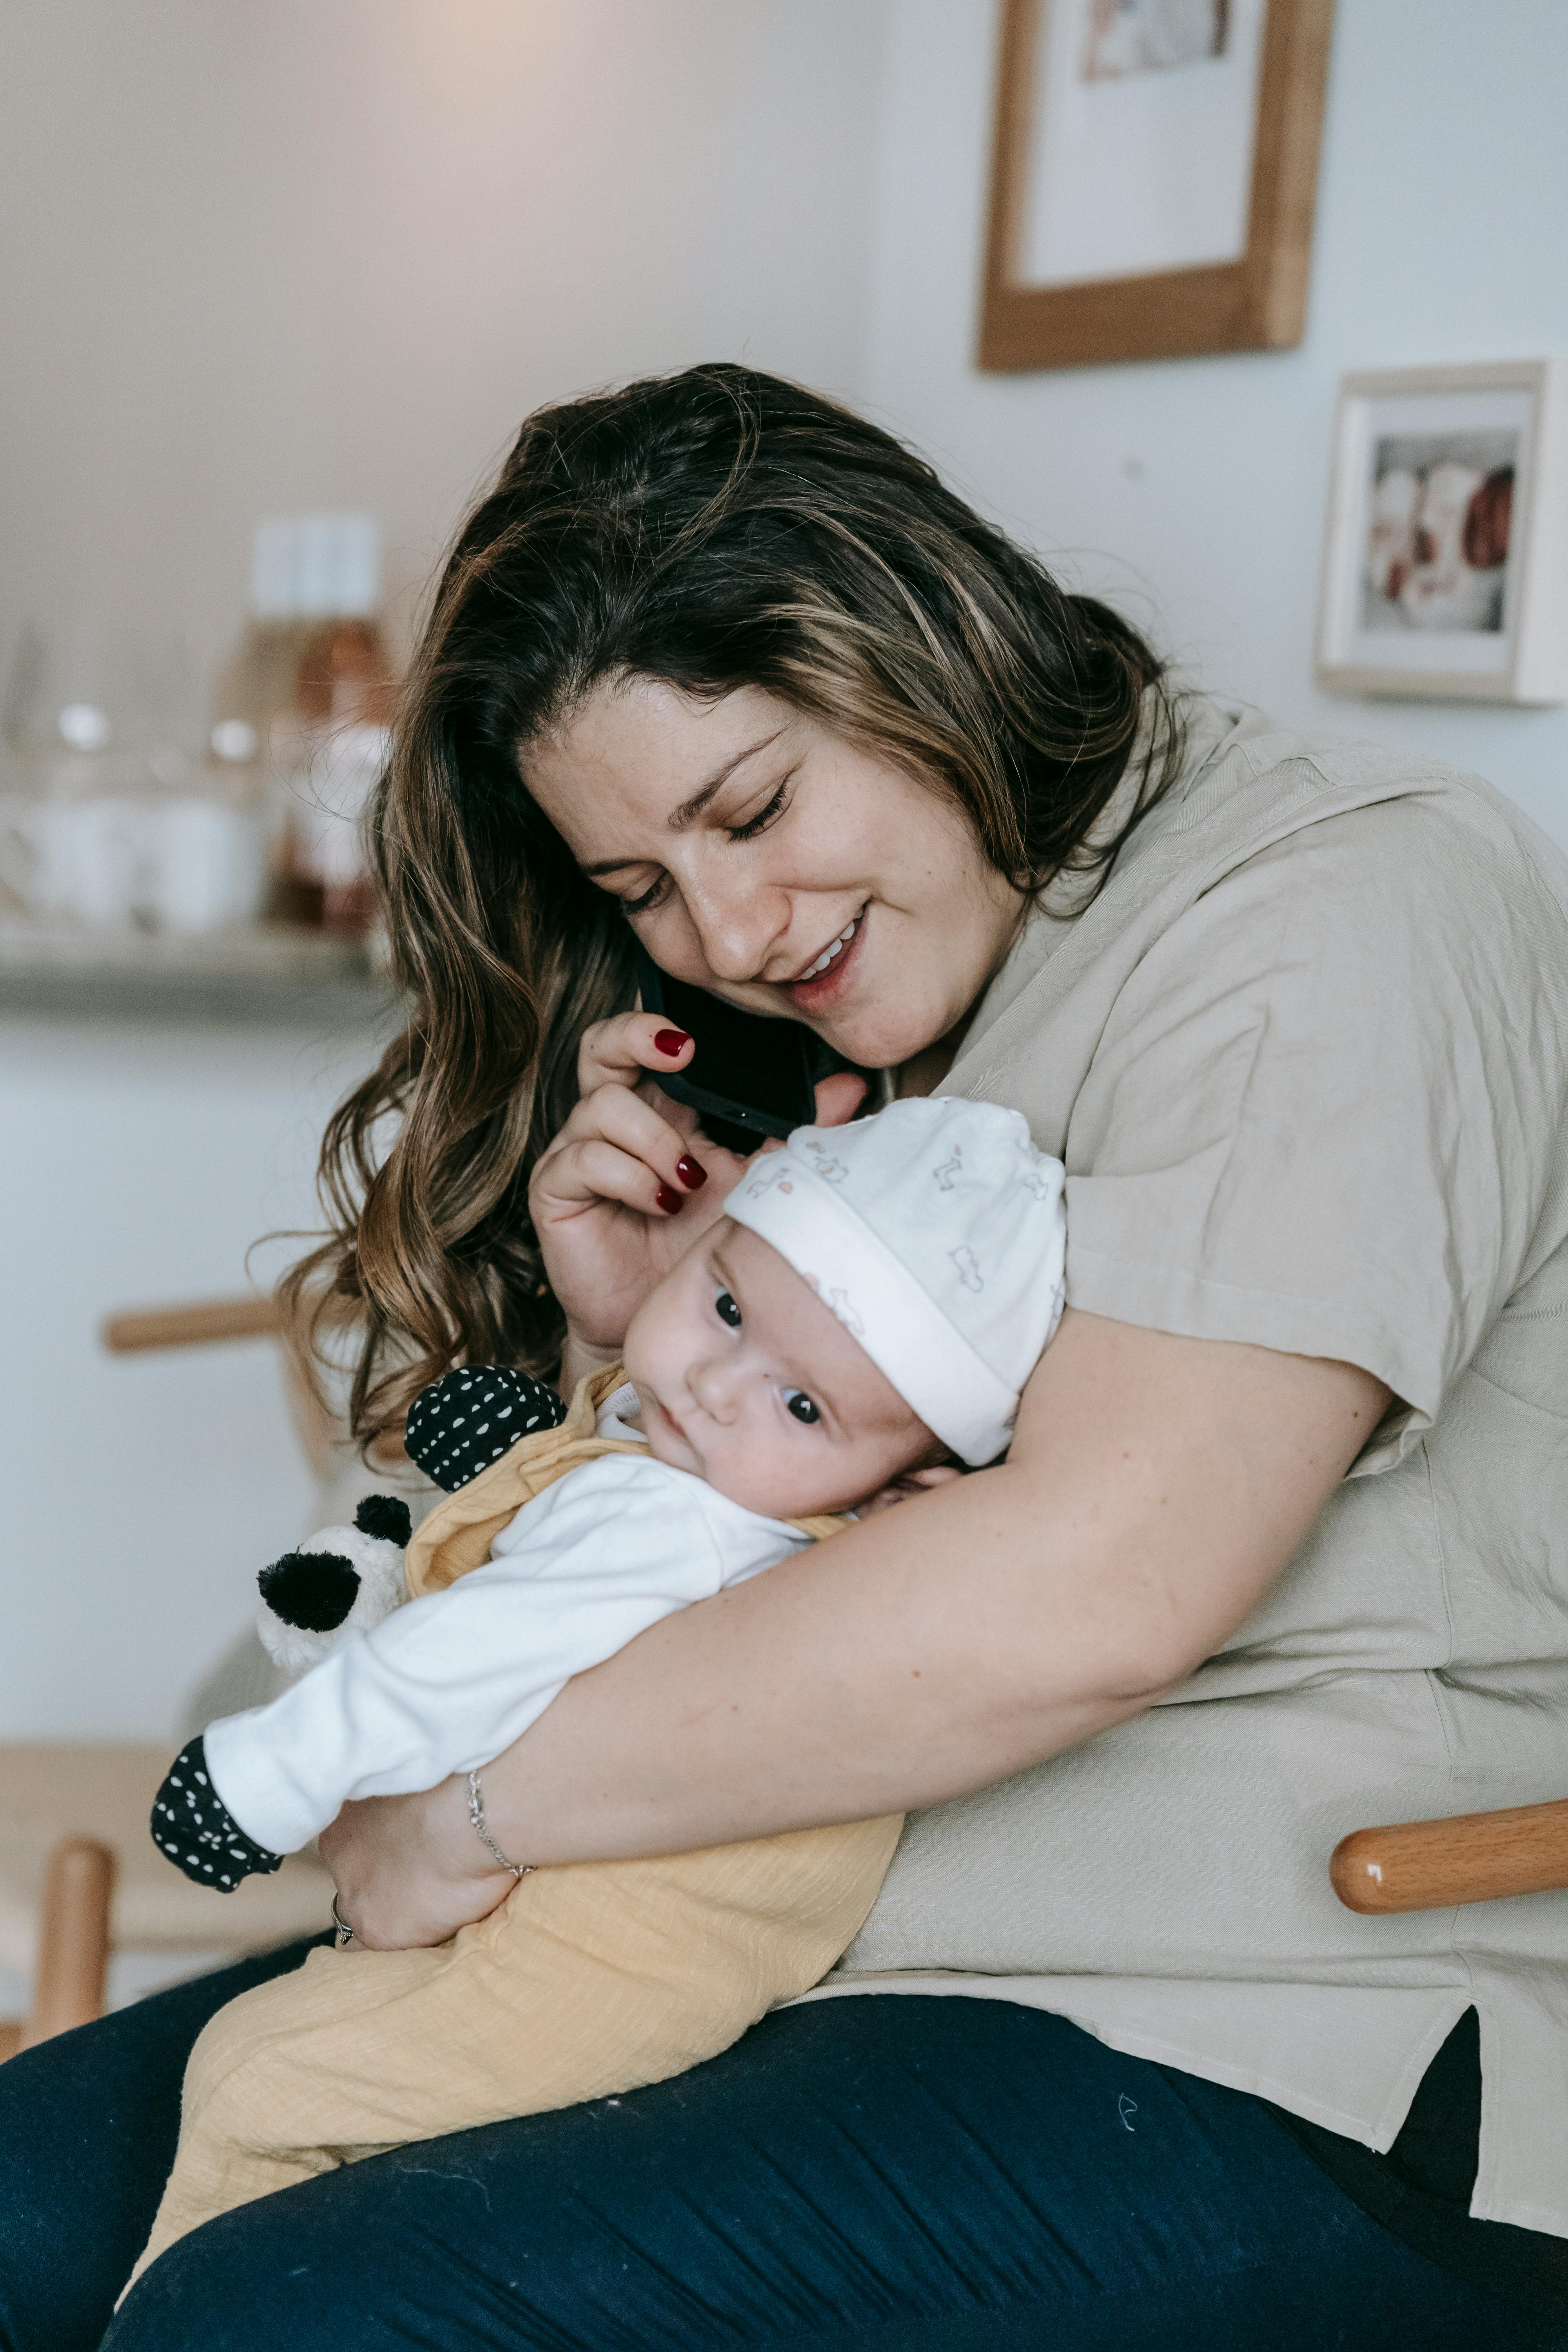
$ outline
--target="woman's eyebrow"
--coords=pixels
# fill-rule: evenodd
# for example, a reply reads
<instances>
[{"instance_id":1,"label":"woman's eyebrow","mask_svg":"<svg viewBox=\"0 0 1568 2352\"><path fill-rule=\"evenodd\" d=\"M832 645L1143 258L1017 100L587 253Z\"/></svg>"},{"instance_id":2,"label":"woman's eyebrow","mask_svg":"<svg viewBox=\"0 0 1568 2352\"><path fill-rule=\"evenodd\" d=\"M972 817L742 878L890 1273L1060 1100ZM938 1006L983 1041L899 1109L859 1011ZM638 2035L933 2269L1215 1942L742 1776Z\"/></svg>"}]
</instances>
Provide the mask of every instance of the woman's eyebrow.
<instances>
[{"instance_id":1,"label":"woman's eyebrow","mask_svg":"<svg viewBox=\"0 0 1568 2352\"><path fill-rule=\"evenodd\" d=\"M786 730L784 723L769 734L731 757L686 802L674 812L668 822L670 830L682 831L690 824L738 768L747 761L770 746Z\"/></svg>"},{"instance_id":2,"label":"woman's eyebrow","mask_svg":"<svg viewBox=\"0 0 1568 2352\"><path fill-rule=\"evenodd\" d=\"M766 736L731 756L694 793L673 812L668 821L668 830L680 833L690 825L741 765L775 742L785 730L786 721ZM596 861L584 866L580 869L586 877L593 878L647 861L635 856L623 856Z\"/></svg>"}]
</instances>

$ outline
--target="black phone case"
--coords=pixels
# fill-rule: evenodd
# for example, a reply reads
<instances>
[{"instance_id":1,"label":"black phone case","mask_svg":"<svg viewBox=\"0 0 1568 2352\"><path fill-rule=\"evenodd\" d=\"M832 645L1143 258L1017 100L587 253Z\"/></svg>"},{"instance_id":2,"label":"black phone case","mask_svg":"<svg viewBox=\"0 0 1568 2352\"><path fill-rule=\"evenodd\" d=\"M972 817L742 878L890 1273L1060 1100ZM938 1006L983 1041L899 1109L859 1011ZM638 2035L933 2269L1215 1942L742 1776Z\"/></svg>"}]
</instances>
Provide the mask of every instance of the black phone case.
<instances>
[{"instance_id":1,"label":"black phone case","mask_svg":"<svg viewBox=\"0 0 1568 2352\"><path fill-rule=\"evenodd\" d=\"M643 1011L668 1019L695 1037L698 1051L686 1073L658 1076L662 1091L700 1112L705 1132L724 1149L750 1154L764 1138L784 1139L797 1127L814 1121L816 1081L829 1073L856 1066L829 1048L806 1024L747 1013L719 997L665 974L638 942L634 942L634 961ZM701 1081L689 1073L700 1069Z\"/></svg>"}]
</instances>

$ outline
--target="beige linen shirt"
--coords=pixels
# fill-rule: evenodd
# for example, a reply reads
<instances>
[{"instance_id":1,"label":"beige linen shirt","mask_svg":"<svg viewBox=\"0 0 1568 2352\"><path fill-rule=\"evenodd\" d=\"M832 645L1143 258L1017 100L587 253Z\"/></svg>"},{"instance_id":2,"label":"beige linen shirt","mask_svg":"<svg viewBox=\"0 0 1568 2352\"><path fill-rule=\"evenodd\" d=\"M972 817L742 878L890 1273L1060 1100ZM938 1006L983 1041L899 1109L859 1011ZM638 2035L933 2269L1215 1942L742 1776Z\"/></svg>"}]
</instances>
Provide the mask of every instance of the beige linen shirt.
<instances>
[{"instance_id":1,"label":"beige linen shirt","mask_svg":"<svg viewBox=\"0 0 1568 2352\"><path fill-rule=\"evenodd\" d=\"M1336 1841L1363 1825L1568 1796L1568 862L1487 784L1417 758L1296 735L1195 699L1181 782L1137 828L1097 898L1074 919L1036 917L983 1002L944 1091L1015 1106L1068 1171L1067 1297L1078 1308L1149 1328L1356 1362L1399 1399L1287 1571L1221 1651L1163 1704L1036 1769L912 1818L872 1916L823 1990L986 1993L1066 2014L1108 2043L1257 2094L1381 2150L1391 2145L1426 2064L1468 2005L1479 2012L1485 2094L1473 2214L1568 2236L1568 1892L1438 1912L1366 1918L1339 1906L1326 1871Z\"/></svg>"}]
</instances>

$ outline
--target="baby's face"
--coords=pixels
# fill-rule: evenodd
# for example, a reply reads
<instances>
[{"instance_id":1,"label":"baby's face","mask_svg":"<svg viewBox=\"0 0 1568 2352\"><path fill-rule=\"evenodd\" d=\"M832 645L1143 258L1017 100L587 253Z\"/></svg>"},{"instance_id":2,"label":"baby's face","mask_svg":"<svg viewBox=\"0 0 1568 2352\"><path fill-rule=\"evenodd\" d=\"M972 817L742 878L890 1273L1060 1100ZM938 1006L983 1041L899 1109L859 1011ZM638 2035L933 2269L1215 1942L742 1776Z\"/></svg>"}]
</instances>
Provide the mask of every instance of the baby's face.
<instances>
[{"instance_id":1,"label":"baby's face","mask_svg":"<svg viewBox=\"0 0 1568 2352\"><path fill-rule=\"evenodd\" d=\"M940 1451L930 1432L815 1291L767 1242L726 1217L701 1237L646 1301L629 1327L623 1353L627 1372L638 1392L644 1433L658 1460L701 1477L721 1494L763 1515L786 1518L855 1507Z\"/></svg>"}]
</instances>

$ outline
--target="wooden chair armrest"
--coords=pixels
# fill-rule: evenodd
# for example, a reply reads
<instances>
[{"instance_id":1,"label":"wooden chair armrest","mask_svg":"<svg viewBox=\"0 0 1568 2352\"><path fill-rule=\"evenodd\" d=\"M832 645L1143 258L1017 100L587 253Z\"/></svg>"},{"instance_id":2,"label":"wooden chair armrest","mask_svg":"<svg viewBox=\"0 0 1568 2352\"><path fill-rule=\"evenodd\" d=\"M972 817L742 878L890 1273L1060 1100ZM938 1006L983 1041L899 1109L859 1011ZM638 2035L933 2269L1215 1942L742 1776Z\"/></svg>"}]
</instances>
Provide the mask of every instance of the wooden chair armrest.
<instances>
[{"instance_id":1,"label":"wooden chair armrest","mask_svg":"<svg viewBox=\"0 0 1568 2352\"><path fill-rule=\"evenodd\" d=\"M19 2037L23 2050L102 2015L110 1946L110 1916L116 1865L111 1849L92 1839L74 1838L62 1841L51 1856L45 1885L32 2011Z\"/></svg>"},{"instance_id":2,"label":"wooden chair armrest","mask_svg":"<svg viewBox=\"0 0 1568 2352\"><path fill-rule=\"evenodd\" d=\"M1330 1875L1337 1897L1353 1911L1374 1914L1440 1908L1568 1887L1568 1801L1359 1830L1341 1841L1331 1858Z\"/></svg>"}]
</instances>

